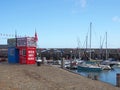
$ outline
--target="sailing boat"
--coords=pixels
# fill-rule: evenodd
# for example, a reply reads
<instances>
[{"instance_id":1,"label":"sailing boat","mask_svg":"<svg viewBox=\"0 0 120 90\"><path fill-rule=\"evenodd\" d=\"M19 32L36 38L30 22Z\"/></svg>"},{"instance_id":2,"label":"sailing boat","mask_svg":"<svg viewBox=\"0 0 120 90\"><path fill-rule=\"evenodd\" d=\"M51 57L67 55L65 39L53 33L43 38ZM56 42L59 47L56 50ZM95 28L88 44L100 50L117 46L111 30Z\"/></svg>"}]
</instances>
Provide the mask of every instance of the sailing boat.
<instances>
[{"instance_id":1,"label":"sailing boat","mask_svg":"<svg viewBox=\"0 0 120 90\"><path fill-rule=\"evenodd\" d=\"M119 66L120 64L120 62L115 60L111 58L112 59L108 59L108 55L107 44L107 31L106 34L106 60L104 60L101 64L105 65L109 65L110 67Z\"/></svg>"},{"instance_id":2,"label":"sailing boat","mask_svg":"<svg viewBox=\"0 0 120 90\"><path fill-rule=\"evenodd\" d=\"M112 68L108 65L103 63L108 63L105 61L105 62L103 62L100 64L100 67L102 67L103 70L110 70ZM106 41L105 43L106 43L106 54L105 54L105 57L107 61L107 58L108 58L108 53L107 53L107 32L105 33ZM100 38L100 55L101 55L101 59L102 59L102 46L103 46L103 42L101 43L101 38ZM103 40L104 41L104 40Z\"/></svg>"},{"instance_id":3,"label":"sailing boat","mask_svg":"<svg viewBox=\"0 0 120 90\"><path fill-rule=\"evenodd\" d=\"M97 72L102 71L102 69L98 64L94 64L93 62L93 64L85 62L80 62L82 63L78 64L78 68L77 66L78 71L82 71L93 72ZM90 54L89 57L91 61L91 36L92 26L92 22L90 22Z\"/></svg>"}]
</instances>

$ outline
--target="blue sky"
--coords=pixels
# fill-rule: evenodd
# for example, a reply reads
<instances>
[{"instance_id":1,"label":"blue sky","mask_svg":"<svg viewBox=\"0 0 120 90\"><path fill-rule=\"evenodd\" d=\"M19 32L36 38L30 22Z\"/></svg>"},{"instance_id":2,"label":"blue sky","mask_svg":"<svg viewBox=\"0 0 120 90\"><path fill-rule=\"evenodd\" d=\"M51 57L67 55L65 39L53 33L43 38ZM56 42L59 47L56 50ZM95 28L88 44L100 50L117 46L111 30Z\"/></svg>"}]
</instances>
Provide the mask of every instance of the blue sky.
<instances>
[{"instance_id":1,"label":"blue sky","mask_svg":"<svg viewBox=\"0 0 120 90\"><path fill-rule=\"evenodd\" d=\"M89 33L90 26L90 22L92 22L92 45L90 45L94 48L99 48L100 46L100 36L101 38L102 42L105 36L105 32L107 32L108 36L107 35L108 41L107 39L108 44L108 48L120 48L119 33L120 35L120 11L119 13L120 5L120 0L0 0L0 33L5 34L14 34L16 29L17 35L22 36L34 36L35 31L35 27L38 35L39 40L37 45L41 48L74 48L78 47L78 40L80 43L79 47L83 48L84 46L85 48L85 44L84 44L87 33ZM12 37L2 36L0 38L0 44L4 44L7 40L4 38L10 38ZM105 41L103 46L104 48L105 46ZM88 42L88 48L89 46L89 40ZM89 34L88 37L89 39Z\"/></svg>"}]
</instances>

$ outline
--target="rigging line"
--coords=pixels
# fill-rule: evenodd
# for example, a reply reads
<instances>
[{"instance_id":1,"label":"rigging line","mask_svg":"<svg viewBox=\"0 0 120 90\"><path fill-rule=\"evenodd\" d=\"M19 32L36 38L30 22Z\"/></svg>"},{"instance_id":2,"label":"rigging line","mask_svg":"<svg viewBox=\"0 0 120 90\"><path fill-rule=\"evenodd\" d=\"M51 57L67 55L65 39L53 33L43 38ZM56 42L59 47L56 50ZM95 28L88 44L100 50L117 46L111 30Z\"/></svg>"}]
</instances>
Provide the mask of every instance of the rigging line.
<instances>
[{"instance_id":1,"label":"rigging line","mask_svg":"<svg viewBox=\"0 0 120 90\"><path fill-rule=\"evenodd\" d=\"M82 48L86 48L84 47L85 45L86 39L85 39L83 44L82 47Z\"/></svg>"},{"instance_id":2,"label":"rigging line","mask_svg":"<svg viewBox=\"0 0 120 90\"><path fill-rule=\"evenodd\" d=\"M80 48L81 44L81 42L78 36L77 39L77 44L78 46L76 47Z\"/></svg>"},{"instance_id":3,"label":"rigging line","mask_svg":"<svg viewBox=\"0 0 120 90\"><path fill-rule=\"evenodd\" d=\"M82 48L85 48L84 51L84 53L87 49L88 37L88 31L84 41ZM86 43L86 47L85 46Z\"/></svg>"},{"instance_id":4,"label":"rigging line","mask_svg":"<svg viewBox=\"0 0 120 90\"><path fill-rule=\"evenodd\" d=\"M94 34L92 36L93 37L93 40L95 38L95 41L97 41L97 43L99 44L99 41L98 40L99 40L99 35L97 33L95 29L95 27L94 27L95 25L92 24L92 33ZM99 46L99 45L98 45Z\"/></svg>"},{"instance_id":5,"label":"rigging line","mask_svg":"<svg viewBox=\"0 0 120 90\"><path fill-rule=\"evenodd\" d=\"M101 48L103 48L104 41L105 41L106 34L105 33L103 40L102 45L101 43Z\"/></svg>"},{"instance_id":6,"label":"rigging line","mask_svg":"<svg viewBox=\"0 0 120 90\"><path fill-rule=\"evenodd\" d=\"M86 46L86 50L88 47L88 35L90 30L89 29L88 27L88 31L85 38Z\"/></svg>"},{"instance_id":7,"label":"rigging line","mask_svg":"<svg viewBox=\"0 0 120 90\"><path fill-rule=\"evenodd\" d=\"M89 31L89 27L88 30L86 34L85 39L83 45L81 43L82 47L83 48L88 48L87 47L89 46L87 45L86 46L86 47L85 46L85 44L89 44L88 43L88 37ZM86 38L87 38L87 39L86 40ZM87 42L87 43L86 43L86 42Z\"/></svg>"}]
</instances>

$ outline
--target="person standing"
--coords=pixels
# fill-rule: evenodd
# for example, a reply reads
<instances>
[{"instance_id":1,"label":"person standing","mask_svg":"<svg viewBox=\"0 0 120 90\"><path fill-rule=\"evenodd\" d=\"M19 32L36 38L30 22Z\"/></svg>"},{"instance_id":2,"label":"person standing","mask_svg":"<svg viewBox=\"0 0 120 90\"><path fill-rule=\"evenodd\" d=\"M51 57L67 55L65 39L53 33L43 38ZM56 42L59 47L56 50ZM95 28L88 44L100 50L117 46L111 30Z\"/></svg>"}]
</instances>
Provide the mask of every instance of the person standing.
<instances>
[{"instance_id":1,"label":"person standing","mask_svg":"<svg viewBox=\"0 0 120 90\"><path fill-rule=\"evenodd\" d=\"M43 61L39 58L35 61L37 62L37 66L40 66L42 62Z\"/></svg>"}]
</instances>

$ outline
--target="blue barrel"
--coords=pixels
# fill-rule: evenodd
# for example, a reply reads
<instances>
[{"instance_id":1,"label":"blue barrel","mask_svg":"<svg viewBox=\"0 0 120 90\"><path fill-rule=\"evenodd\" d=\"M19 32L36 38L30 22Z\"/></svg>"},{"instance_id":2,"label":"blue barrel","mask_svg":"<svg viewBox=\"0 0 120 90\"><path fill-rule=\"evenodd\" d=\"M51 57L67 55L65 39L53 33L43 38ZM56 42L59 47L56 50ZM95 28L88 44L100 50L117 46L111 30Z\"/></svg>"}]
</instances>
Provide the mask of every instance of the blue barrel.
<instances>
[{"instance_id":1,"label":"blue barrel","mask_svg":"<svg viewBox=\"0 0 120 90\"><path fill-rule=\"evenodd\" d=\"M19 49L18 49L15 47L8 47L8 63L19 63Z\"/></svg>"}]
</instances>

